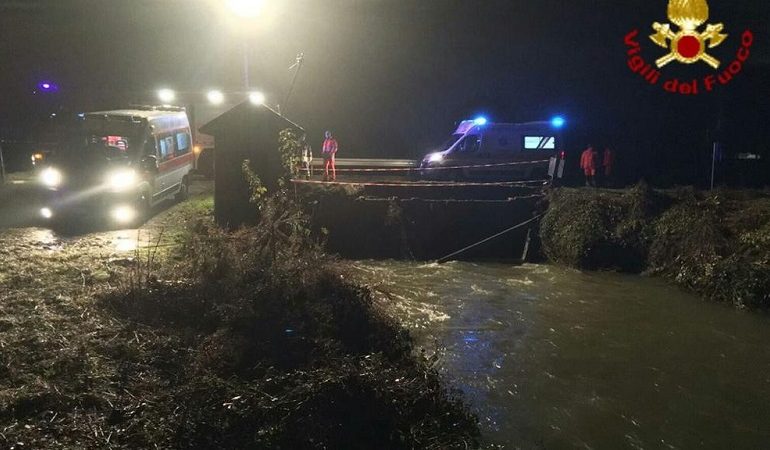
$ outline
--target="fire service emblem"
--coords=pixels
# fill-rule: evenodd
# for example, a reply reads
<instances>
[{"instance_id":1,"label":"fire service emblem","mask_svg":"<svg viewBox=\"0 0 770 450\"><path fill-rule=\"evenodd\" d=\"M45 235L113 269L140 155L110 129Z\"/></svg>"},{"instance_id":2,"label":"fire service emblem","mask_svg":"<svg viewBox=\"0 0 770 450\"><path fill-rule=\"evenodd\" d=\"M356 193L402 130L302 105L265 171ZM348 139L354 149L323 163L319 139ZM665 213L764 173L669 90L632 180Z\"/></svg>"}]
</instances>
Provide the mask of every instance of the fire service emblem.
<instances>
[{"instance_id":1,"label":"fire service emblem","mask_svg":"<svg viewBox=\"0 0 770 450\"><path fill-rule=\"evenodd\" d=\"M678 32L673 32L671 24L662 24L655 22L652 27L657 33L649 37L659 46L670 49L670 53L656 60L656 66L660 69L674 60L687 64L703 61L715 69L720 66L719 60L706 53L706 45L710 48L718 47L728 36L722 33L723 24L708 24L704 32L699 32L698 28L709 19L709 7L706 0L670 0L668 6L668 19L679 28Z\"/></svg>"},{"instance_id":2,"label":"fire service emblem","mask_svg":"<svg viewBox=\"0 0 770 450\"><path fill-rule=\"evenodd\" d=\"M661 57L659 52L655 55L656 61L647 63L646 48L639 38L642 34L638 29L634 29L623 38L627 48L628 67L650 85L662 87L665 92L683 95L696 95L715 91L721 86L726 86L741 73L750 56L755 35L749 28L740 34L740 41L733 59L722 66L722 62L707 51L722 45L728 38L728 34L724 33L724 23L707 23L709 19L709 5L706 0L668 0L668 16L670 23L653 22L652 28L656 33L648 36L656 45L667 49L668 53ZM688 77L687 73L691 72L694 78L682 78L666 76L662 69L675 61L687 65L703 62L715 71L704 74L702 69L690 69L677 71L680 76Z\"/></svg>"}]
</instances>

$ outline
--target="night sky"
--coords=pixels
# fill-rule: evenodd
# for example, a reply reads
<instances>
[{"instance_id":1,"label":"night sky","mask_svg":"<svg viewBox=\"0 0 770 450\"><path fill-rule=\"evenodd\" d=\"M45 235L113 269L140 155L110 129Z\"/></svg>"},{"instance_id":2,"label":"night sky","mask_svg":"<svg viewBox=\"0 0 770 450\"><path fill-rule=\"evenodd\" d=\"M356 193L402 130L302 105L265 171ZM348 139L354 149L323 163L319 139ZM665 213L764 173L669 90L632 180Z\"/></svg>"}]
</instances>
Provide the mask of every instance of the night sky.
<instances>
[{"instance_id":1,"label":"night sky","mask_svg":"<svg viewBox=\"0 0 770 450\"><path fill-rule=\"evenodd\" d=\"M312 143L319 145L324 128L333 130L341 143L341 156L405 157L419 155L445 139L457 121L483 113L496 121L530 121L562 114L569 120L572 152L589 142L612 144L625 159L627 172L655 170L649 161L668 160L667 166L700 166L712 139L723 140L732 151L750 149L770 157L770 2L711 0L711 23L724 23L729 39L709 52L723 61L721 71L733 60L745 28L755 33L751 56L738 77L711 93L685 97L650 85L628 68L624 35L639 28L642 57L650 63L667 52L649 41L652 21L666 22L667 0L597 1L536 0L267 0L265 14L246 31L234 25L218 0L0 0L0 131L7 135L34 128L29 124L51 112L110 108L130 103L152 102L155 89L166 86L179 90L185 103L203 103L206 90L217 87L229 92L241 91L242 44L246 39L250 49L252 86L265 92L270 104L281 103L293 77L288 69L298 52L305 53L305 64L285 113L308 129ZM663 70L664 77L701 78L715 71L703 63L687 66L675 63ZM60 87L58 94L31 94L40 80L54 80ZM683 182L698 182L700 169L675 174Z\"/></svg>"}]
</instances>

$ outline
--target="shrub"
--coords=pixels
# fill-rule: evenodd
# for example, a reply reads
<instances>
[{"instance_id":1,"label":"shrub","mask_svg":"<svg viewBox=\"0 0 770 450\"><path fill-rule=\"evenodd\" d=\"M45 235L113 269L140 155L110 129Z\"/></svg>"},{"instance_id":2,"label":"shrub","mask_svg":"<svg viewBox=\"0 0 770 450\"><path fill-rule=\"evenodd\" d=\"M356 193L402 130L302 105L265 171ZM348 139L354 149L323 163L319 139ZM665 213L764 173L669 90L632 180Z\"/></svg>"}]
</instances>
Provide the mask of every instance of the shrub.
<instances>
[{"instance_id":1,"label":"shrub","mask_svg":"<svg viewBox=\"0 0 770 450\"><path fill-rule=\"evenodd\" d=\"M622 195L615 193L598 193L591 190L555 190L548 196L549 207L541 225L541 238L545 254L550 260L574 267L585 269L616 269L633 272L642 271L650 238L649 217L659 210L661 201L647 185L640 185Z\"/></svg>"},{"instance_id":2,"label":"shrub","mask_svg":"<svg viewBox=\"0 0 770 450\"><path fill-rule=\"evenodd\" d=\"M731 303L739 307L770 308L770 198L753 192L718 191L704 195L691 188L679 189L666 195L652 191L647 185L640 185L622 194L588 190L558 190L549 195L550 207L541 225L541 237L545 254L552 261L578 268L593 269L611 268L635 272L646 271L664 276L711 299Z\"/></svg>"},{"instance_id":3,"label":"shrub","mask_svg":"<svg viewBox=\"0 0 770 450\"><path fill-rule=\"evenodd\" d=\"M153 409L131 419L135 433L121 439L139 447L155 441L182 448L469 448L478 446L478 424L456 393L447 389L431 362L415 356L414 345L407 332L375 306L370 291L349 282L334 269L338 262L326 256L311 236L307 216L286 194L278 193L258 201L260 216L257 226L226 233L207 220L198 220L182 239L175 279L162 275L152 282L106 298L104 303L123 318L178 336L192 351L177 362L183 368L167 375L174 378L164 398L152 397ZM164 424L150 436L142 433L148 422ZM128 385L134 395L142 389Z\"/></svg>"},{"instance_id":4,"label":"shrub","mask_svg":"<svg viewBox=\"0 0 770 450\"><path fill-rule=\"evenodd\" d=\"M714 275L714 269L726 247L727 242L719 228L715 209L717 205L707 202L700 202L693 198L677 204L662 214L655 222L655 238L651 245L648 267L651 272L659 273L672 277L682 284L695 289L699 286L708 284Z\"/></svg>"}]
</instances>

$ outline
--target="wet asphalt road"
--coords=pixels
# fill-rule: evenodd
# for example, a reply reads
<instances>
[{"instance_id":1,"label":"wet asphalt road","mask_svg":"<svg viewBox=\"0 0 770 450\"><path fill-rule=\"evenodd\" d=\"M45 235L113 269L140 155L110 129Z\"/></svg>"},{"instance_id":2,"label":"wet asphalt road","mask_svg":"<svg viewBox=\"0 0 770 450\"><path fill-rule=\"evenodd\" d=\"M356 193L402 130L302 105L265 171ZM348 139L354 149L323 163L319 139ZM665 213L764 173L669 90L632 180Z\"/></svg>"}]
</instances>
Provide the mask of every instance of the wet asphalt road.
<instances>
[{"instance_id":1,"label":"wet asphalt road","mask_svg":"<svg viewBox=\"0 0 770 450\"><path fill-rule=\"evenodd\" d=\"M49 251L54 253L75 251L81 255L90 253L97 258L118 258L132 256L138 250L154 244L160 231L172 226L169 222L169 218L178 204L172 201L167 201L155 208L150 218L144 223L127 228L105 221L88 220L77 223L67 223L49 222L41 217L40 210L45 204L45 192L40 189L31 173L12 174L8 183L0 187L0 253L32 251ZM192 195L201 195L212 190L211 181L195 180L190 189Z\"/></svg>"}]
</instances>

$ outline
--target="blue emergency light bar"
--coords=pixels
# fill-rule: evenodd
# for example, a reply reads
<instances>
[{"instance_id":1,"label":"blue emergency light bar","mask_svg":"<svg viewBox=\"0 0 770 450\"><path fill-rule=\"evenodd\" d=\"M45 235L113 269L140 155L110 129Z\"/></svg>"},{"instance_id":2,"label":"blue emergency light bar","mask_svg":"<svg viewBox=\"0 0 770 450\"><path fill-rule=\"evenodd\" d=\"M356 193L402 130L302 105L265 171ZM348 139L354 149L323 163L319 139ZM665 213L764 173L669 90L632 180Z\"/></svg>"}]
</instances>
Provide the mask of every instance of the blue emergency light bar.
<instances>
[{"instance_id":1,"label":"blue emergency light bar","mask_svg":"<svg viewBox=\"0 0 770 450\"><path fill-rule=\"evenodd\" d=\"M37 86L40 91L43 92L49 93L58 91L58 87L55 83L48 81L43 81L37 84Z\"/></svg>"}]
</instances>

